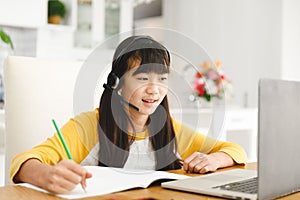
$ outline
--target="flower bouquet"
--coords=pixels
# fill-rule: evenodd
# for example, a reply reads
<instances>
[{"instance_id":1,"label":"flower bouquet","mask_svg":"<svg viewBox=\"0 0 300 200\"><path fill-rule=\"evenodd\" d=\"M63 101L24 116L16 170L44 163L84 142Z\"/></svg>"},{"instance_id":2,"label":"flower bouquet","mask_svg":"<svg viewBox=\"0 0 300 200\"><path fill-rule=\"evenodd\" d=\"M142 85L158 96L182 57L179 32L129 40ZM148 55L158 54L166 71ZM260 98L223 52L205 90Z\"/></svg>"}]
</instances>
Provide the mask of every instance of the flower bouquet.
<instances>
[{"instance_id":1,"label":"flower bouquet","mask_svg":"<svg viewBox=\"0 0 300 200\"><path fill-rule=\"evenodd\" d=\"M203 98L207 101L209 102L213 99L211 98L216 98L221 99L225 97L225 92L227 97L228 96L232 96L232 88L231 81L226 77L224 73L221 69L222 64L220 61L216 61L214 65L210 62L203 62L201 66L200 65L200 70L196 73L194 81L194 96L196 101L197 97Z\"/></svg>"}]
</instances>

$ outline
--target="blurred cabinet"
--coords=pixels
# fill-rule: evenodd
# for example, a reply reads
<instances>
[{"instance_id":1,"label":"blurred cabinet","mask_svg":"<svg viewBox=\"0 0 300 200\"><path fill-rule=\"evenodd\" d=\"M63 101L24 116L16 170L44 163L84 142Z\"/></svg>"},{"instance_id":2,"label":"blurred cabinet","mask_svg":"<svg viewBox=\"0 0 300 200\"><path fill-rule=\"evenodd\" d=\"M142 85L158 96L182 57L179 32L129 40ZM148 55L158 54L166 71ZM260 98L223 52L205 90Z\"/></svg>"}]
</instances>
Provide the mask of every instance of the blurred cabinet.
<instances>
[{"instance_id":1,"label":"blurred cabinet","mask_svg":"<svg viewBox=\"0 0 300 200\"><path fill-rule=\"evenodd\" d=\"M28 0L24 1L14 0L4 1L6 0L1 0L0 3L1 3L0 10L1 15L0 20L0 25L8 26L21 27L34 28L42 26L46 24L47 22L47 0Z\"/></svg>"},{"instance_id":2,"label":"blurred cabinet","mask_svg":"<svg viewBox=\"0 0 300 200\"><path fill-rule=\"evenodd\" d=\"M105 39L116 34L132 30L133 24L133 5L134 0L78 0L77 7L77 29L75 35L75 46L79 47L88 48L93 47Z\"/></svg>"},{"instance_id":3,"label":"blurred cabinet","mask_svg":"<svg viewBox=\"0 0 300 200\"><path fill-rule=\"evenodd\" d=\"M223 141L229 141L234 142L242 146L245 150L248 156L248 161L257 161L257 109L253 108L228 108L219 110L208 109L204 108L199 110L195 108L196 109L175 109L171 110L171 113L174 118L193 129L201 133Z\"/></svg>"},{"instance_id":4,"label":"blurred cabinet","mask_svg":"<svg viewBox=\"0 0 300 200\"><path fill-rule=\"evenodd\" d=\"M70 6L70 19L66 24L67 27L61 27L60 29L58 24L56 28L49 28L40 31L39 47L37 56L40 57L56 57L55 58L63 56L69 58L73 58L81 60L84 60L99 43L103 42L106 38L118 33L131 30L133 22L132 12L133 8L133 0L121 0L123 1L115 0L65 0ZM51 52L52 56L48 54Z\"/></svg>"},{"instance_id":5,"label":"blurred cabinet","mask_svg":"<svg viewBox=\"0 0 300 200\"><path fill-rule=\"evenodd\" d=\"M245 150L248 156L248 160L251 161L257 161L257 129L258 131L257 122L258 122L257 115L258 117L257 109L253 109L247 108L249 109L240 109L228 110L228 112L226 112L225 124L224 131L226 136L226 140L234 142L242 146Z\"/></svg>"},{"instance_id":6,"label":"blurred cabinet","mask_svg":"<svg viewBox=\"0 0 300 200\"><path fill-rule=\"evenodd\" d=\"M52 58L66 58L84 60L89 54L93 48L110 36L118 33L132 30L133 24L133 0L61 0L66 6L67 11L62 23L58 25L48 24L47 20L48 4L48 0L29 0L25 1L13 0L1 2L0 11L1 15L0 22L0 26L13 27L17 32L19 27L20 34L25 29L35 30L35 48L37 57Z\"/></svg>"}]
</instances>

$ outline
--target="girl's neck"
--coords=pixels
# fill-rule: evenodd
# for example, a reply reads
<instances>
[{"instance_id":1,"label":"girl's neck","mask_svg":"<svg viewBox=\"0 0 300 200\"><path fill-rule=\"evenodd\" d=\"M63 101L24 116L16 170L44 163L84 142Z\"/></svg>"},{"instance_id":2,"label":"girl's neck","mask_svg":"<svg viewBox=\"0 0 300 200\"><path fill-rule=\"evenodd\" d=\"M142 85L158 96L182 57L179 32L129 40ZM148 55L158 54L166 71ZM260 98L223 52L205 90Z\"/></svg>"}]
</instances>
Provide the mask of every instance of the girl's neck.
<instances>
[{"instance_id":1,"label":"girl's neck","mask_svg":"<svg viewBox=\"0 0 300 200\"><path fill-rule=\"evenodd\" d=\"M145 131L146 124L148 119L148 116L146 115L138 115L131 113L130 116L130 118L133 124L134 128L136 132L141 132ZM134 130L130 130L131 128L131 127L129 127L129 131L131 132Z\"/></svg>"}]
</instances>

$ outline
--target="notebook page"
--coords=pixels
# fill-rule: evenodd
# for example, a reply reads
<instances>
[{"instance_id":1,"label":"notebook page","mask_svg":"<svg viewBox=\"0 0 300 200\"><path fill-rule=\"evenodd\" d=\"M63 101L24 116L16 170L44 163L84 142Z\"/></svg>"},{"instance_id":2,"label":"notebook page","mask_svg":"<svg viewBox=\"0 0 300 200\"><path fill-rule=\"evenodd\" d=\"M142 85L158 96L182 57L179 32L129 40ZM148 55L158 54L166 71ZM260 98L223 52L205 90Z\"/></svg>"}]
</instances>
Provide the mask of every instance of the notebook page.
<instances>
[{"instance_id":1,"label":"notebook page","mask_svg":"<svg viewBox=\"0 0 300 200\"><path fill-rule=\"evenodd\" d=\"M162 171L144 170L131 170L127 169L106 167L92 166L85 166L86 169L93 174L92 178L85 180L87 181L86 194L79 183L69 194L62 194L56 195L66 199L75 199L93 196L97 196L125 190L139 187L142 188L146 188L153 182L160 179L181 179L190 178L189 176L181 175ZM27 183L17 184L40 191L50 193L40 188Z\"/></svg>"}]
</instances>

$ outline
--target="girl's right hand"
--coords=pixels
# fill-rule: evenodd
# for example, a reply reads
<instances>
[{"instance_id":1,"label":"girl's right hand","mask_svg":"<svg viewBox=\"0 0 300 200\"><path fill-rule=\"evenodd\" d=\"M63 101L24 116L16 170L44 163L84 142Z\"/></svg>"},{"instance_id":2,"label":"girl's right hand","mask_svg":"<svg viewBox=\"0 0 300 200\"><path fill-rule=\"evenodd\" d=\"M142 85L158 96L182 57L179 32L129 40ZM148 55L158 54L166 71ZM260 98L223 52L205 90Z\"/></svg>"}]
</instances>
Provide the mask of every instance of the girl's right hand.
<instances>
[{"instance_id":1,"label":"girl's right hand","mask_svg":"<svg viewBox=\"0 0 300 200\"><path fill-rule=\"evenodd\" d=\"M13 179L15 183L26 182L40 187L50 192L57 194L62 194L69 193L73 189L80 183L84 189L86 186L86 179L92 177L92 174L89 172L82 166L71 160L63 160L53 166L41 163L41 161L37 159L33 158L34 159L30 159L23 163L21 167Z\"/></svg>"},{"instance_id":2,"label":"girl's right hand","mask_svg":"<svg viewBox=\"0 0 300 200\"><path fill-rule=\"evenodd\" d=\"M39 182L41 187L53 193L58 193L62 194L67 193L74 189L79 183L85 188L86 186L86 182L85 180L92 177L92 174L89 172L82 166L71 160L62 160L57 164L53 166L49 166L48 165L47 170L44 171L43 176L41 176Z\"/></svg>"}]
</instances>

